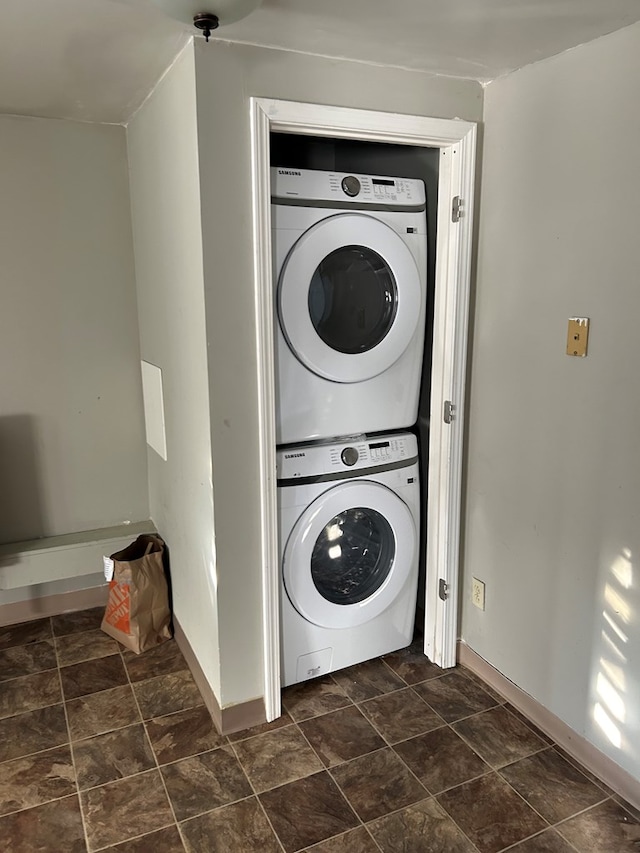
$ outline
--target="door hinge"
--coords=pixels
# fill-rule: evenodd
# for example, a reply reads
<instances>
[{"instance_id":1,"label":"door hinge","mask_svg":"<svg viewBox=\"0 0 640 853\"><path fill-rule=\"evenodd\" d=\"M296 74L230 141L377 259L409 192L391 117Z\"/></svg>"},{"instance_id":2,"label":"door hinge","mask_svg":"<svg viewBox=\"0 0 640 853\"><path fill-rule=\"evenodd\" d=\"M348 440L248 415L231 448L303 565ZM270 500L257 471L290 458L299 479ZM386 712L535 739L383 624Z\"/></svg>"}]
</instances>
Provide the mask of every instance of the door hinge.
<instances>
[{"instance_id":1,"label":"door hinge","mask_svg":"<svg viewBox=\"0 0 640 853\"><path fill-rule=\"evenodd\" d=\"M447 601L449 594L449 584L443 579L439 579L439 588L438 592L440 600Z\"/></svg>"},{"instance_id":2,"label":"door hinge","mask_svg":"<svg viewBox=\"0 0 640 853\"><path fill-rule=\"evenodd\" d=\"M446 424L451 424L455 417L455 405L451 401L447 400L444 403L444 408L443 419Z\"/></svg>"},{"instance_id":3,"label":"door hinge","mask_svg":"<svg viewBox=\"0 0 640 853\"><path fill-rule=\"evenodd\" d=\"M463 201L460 196L455 196L452 201L452 222L458 223L464 212L462 208L463 208Z\"/></svg>"}]
</instances>

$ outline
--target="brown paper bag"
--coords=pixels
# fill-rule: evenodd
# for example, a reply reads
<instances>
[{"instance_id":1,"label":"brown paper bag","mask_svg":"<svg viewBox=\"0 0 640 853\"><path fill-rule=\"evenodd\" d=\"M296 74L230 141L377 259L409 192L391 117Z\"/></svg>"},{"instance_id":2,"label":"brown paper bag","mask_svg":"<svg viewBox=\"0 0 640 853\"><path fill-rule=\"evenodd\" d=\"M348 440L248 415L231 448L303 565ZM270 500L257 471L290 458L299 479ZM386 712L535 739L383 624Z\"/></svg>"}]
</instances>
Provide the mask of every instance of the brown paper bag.
<instances>
[{"instance_id":1,"label":"brown paper bag","mask_svg":"<svg viewBox=\"0 0 640 853\"><path fill-rule=\"evenodd\" d=\"M111 555L113 563L113 576L109 583L109 598L101 626L102 630L128 648L138 654L171 638L168 588L163 564L164 542L159 536L142 534L126 548Z\"/></svg>"}]
</instances>

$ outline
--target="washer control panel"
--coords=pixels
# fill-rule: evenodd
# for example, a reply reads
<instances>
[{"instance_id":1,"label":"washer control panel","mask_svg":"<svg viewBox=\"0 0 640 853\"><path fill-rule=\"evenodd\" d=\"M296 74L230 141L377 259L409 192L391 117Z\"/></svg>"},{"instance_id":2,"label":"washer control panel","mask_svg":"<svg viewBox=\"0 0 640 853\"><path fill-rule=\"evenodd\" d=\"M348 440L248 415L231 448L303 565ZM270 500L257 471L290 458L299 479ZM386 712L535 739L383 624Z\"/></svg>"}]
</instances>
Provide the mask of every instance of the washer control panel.
<instances>
[{"instance_id":1,"label":"washer control panel","mask_svg":"<svg viewBox=\"0 0 640 853\"><path fill-rule=\"evenodd\" d=\"M418 452L416 437L410 433L398 433L390 435L371 437L365 435L353 437L337 444L320 443L283 447L277 451L277 479L290 479L320 476L335 473L365 469L385 468L396 463L415 458Z\"/></svg>"},{"instance_id":2,"label":"washer control panel","mask_svg":"<svg viewBox=\"0 0 640 853\"><path fill-rule=\"evenodd\" d=\"M332 172L275 167L271 169L271 188L272 198L281 200L296 199L297 204L304 200L311 203L324 201L345 203L352 201L365 208L370 204L378 207L386 205L416 209L424 208L426 201L424 181L416 179Z\"/></svg>"}]
</instances>

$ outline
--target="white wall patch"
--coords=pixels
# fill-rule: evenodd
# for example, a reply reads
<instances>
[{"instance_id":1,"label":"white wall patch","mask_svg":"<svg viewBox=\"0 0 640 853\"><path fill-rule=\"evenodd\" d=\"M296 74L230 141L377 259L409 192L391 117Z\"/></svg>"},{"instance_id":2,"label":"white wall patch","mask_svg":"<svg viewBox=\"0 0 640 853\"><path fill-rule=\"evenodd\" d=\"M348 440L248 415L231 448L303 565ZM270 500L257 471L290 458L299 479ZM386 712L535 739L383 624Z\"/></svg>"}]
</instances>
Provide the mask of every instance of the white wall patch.
<instances>
[{"instance_id":1,"label":"white wall patch","mask_svg":"<svg viewBox=\"0 0 640 853\"><path fill-rule=\"evenodd\" d=\"M143 360L141 364L146 434L146 442L153 449L166 461L167 457L165 423L162 378L162 372L160 368Z\"/></svg>"}]
</instances>

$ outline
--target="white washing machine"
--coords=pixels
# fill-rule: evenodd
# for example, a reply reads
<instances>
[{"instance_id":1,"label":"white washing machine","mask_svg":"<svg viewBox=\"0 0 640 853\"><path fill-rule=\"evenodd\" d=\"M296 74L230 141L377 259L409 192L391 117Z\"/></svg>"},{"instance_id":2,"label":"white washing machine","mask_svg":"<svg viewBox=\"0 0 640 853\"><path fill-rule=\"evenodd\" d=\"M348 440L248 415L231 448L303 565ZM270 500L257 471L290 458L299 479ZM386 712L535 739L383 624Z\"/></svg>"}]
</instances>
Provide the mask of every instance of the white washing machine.
<instances>
[{"instance_id":1,"label":"white washing machine","mask_svg":"<svg viewBox=\"0 0 640 853\"><path fill-rule=\"evenodd\" d=\"M416 422L424 343L427 244L424 183L418 180L279 168L271 169L273 255L277 321L275 349L276 360L277 444L281 444L409 427Z\"/></svg>"},{"instance_id":2,"label":"white washing machine","mask_svg":"<svg viewBox=\"0 0 640 853\"><path fill-rule=\"evenodd\" d=\"M374 437L362 436L338 443L320 443L281 448L277 453L281 586L281 679L283 686L301 682L407 646L413 638L418 572L419 500L420 495L417 442L413 434L401 433Z\"/></svg>"}]
</instances>

